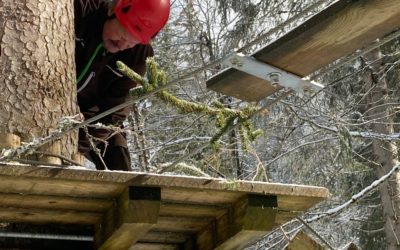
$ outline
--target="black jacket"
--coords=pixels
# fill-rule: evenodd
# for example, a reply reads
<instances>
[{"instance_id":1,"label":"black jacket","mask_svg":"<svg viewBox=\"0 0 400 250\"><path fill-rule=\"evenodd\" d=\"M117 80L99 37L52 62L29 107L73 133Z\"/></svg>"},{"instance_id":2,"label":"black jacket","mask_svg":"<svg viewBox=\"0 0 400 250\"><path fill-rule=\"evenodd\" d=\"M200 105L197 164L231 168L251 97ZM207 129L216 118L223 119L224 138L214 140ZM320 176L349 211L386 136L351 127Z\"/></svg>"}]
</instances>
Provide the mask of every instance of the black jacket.
<instances>
[{"instance_id":1,"label":"black jacket","mask_svg":"<svg viewBox=\"0 0 400 250\"><path fill-rule=\"evenodd\" d=\"M113 54L106 52L102 47L96 55L87 72L77 84L78 93L77 97L80 110L87 119L122 103L126 101L130 89L136 86L136 83L121 74L116 68L115 62L120 60L129 66L142 76L145 72L145 62L146 58L153 55L153 48L149 45L139 45L132 48ZM91 57L95 54L95 50L102 41L102 32L105 21L109 18L107 15L107 6L99 1L83 0L74 0L75 16L75 27L76 43L75 53L77 77L80 76L89 62ZM130 112L130 107L128 107L99 120L100 123L107 124L120 125ZM88 148L82 149L81 137L80 140L80 152L91 150ZM101 138L105 136L100 133L92 135ZM97 133L93 129L91 133Z\"/></svg>"}]
</instances>

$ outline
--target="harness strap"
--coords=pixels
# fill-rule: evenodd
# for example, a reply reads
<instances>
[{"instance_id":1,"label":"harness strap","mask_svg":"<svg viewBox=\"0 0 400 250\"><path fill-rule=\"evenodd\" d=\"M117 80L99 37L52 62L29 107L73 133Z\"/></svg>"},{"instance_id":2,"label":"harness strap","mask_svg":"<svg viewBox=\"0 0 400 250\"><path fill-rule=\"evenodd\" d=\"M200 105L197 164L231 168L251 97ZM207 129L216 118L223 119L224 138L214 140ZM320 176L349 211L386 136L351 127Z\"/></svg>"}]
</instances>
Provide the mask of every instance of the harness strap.
<instances>
[{"instance_id":1,"label":"harness strap","mask_svg":"<svg viewBox=\"0 0 400 250\"><path fill-rule=\"evenodd\" d=\"M77 85L81 81L86 74L93 62L93 61L101 49L105 47L104 46L102 42L96 47L96 48L89 60L88 62L81 73L77 79Z\"/></svg>"}]
</instances>

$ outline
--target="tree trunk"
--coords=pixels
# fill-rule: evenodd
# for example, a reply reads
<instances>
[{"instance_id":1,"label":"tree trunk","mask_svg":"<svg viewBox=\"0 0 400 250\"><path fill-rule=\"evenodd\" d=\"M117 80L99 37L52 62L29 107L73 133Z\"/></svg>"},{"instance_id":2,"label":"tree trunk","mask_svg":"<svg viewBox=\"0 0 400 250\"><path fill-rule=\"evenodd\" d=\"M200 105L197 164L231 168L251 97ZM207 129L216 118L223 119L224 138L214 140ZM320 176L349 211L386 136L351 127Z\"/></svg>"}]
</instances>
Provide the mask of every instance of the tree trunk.
<instances>
[{"instance_id":1,"label":"tree trunk","mask_svg":"<svg viewBox=\"0 0 400 250\"><path fill-rule=\"evenodd\" d=\"M53 0L23 0L19 1L9 0L0 0L0 37L1 41L0 80L0 133L19 135L23 141L30 141L34 138L42 137L55 130L61 117L78 114L78 109L76 103L75 68L74 55L74 26L73 4L72 0L63 1ZM70 157L77 149L77 139L75 132L55 143L65 157Z\"/></svg>"},{"instance_id":2,"label":"tree trunk","mask_svg":"<svg viewBox=\"0 0 400 250\"><path fill-rule=\"evenodd\" d=\"M382 62L378 59L382 57L380 49L378 49L371 52L366 56L370 66L364 75L364 82L367 90L371 90L368 95L368 100L367 100L369 111L366 115L372 120L375 120L370 127L372 132L388 134L393 133L393 121L392 117L393 113L389 105L383 105L389 103L387 83L385 77L382 73ZM400 202L399 198L400 178L399 172L388 181L379 187L383 212L383 218L385 222L385 229L387 246L389 250L395 249L399 249L400 227L398 216L400 216ZM399 164L397 153L398 151L397 147L394 143L377 140L373 140L373 152L375 160L380 166L376 168L376 172L379 178L391 170L395 165Z\"/></svg>"}]
</instances>

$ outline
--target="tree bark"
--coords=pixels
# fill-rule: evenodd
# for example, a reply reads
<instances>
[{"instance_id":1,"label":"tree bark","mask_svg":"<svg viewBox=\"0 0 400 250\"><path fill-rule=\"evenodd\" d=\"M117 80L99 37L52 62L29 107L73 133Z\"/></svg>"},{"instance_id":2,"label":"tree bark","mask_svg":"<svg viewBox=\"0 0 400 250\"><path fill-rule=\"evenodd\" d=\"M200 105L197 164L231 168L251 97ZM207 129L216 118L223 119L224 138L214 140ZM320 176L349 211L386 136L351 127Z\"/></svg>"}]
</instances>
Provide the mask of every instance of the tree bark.
<instances>
[{"instance_id":1,"label":"tree bark","mask_svg":"<svg viewBox=\"0 0 400 250\"><path fill-rule=\"evenodd\" d=\"M61 117L74 115L79 113L76 103L76 98L74 50L74 26L73 4L72 0L63 1L53 0L23 0L19 1L7 0L0 0L0 39L1 43L0 78L0 133L15 134L21 137L22 141L30 141L34 138L42 137L47 135L56 128ZM67 158L77 151L77 140L76 131L60 140L61 146L61 153Z\"/></svg>"},{"instance_id":2,"label":"tree bark","mask_svg":"<svg viewBox=\"0 0 400 250\"><path fill-rule=\"evenodd\" d=\"M366 115L376 121L371 124L371 131L379 133L389 134L394 132L393 121L393 112L389 107L391 105L381 105L390 102L388 95L388 88L386 80L383 74L381 58L382 58L381 51L377 49L367 54L366 58L369 63L369 68L364 74L364 81L366 89L370 91L367 98L368 107L370 111ZM400 227L398 215L400 217L400 202L399 198L400 184L400 176L398 172L395 175L382 185L379 188L385 224L385 230L387 246L389 250L399 249L400 245ZM380 177L389 172L392 167L399 163L398 154L397 156L398 148L393 142L386 142L379 140L373 140L373 152L375 161L380 165L376 169L376 174Z\"/></svg>"}]
</instances>

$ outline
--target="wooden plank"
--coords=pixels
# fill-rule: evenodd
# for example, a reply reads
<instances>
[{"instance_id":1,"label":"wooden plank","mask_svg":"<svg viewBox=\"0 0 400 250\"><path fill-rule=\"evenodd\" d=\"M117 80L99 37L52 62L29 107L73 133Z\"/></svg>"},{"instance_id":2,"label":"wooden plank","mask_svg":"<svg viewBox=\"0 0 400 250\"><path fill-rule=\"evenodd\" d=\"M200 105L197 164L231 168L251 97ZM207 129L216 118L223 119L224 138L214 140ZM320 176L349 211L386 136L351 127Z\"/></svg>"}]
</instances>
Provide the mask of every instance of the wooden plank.
<instances>
[{"instance_id":1,"label":"wooden plank","mask_svg":"<svg viewBox=\"0 0 400 250\"><path fill-rule=\"evenodd\" d=\"M104 171L47 167L37 167L22 165L0 165L0 184L0 188L6 188L11 183L19 179L27 181L33 177L38 178L42 181L51 180L46 182L46 186L58 180L66 181L53 186L50 188L57 190L57 185L63 185L69 192L63 192L71 195L75 192L80 196L85 196L85 192L90 197L117 197L128 185L135 186L148 186L166 188L169 193L166 197L174 199L172 192L184 189L227 191L226 195L232 197L226 200L236 197L238 192L258 194L267 194L297 196L301 199L304 197L315 197L316 201L309 205L310 207L325 198L329 197L329 191L325 188L321 187L275 183L240 181L231 182L223 179L190 177L161 175L130 172ZM29 189L35 189L34 185L30 183L29 188L19 187L17 193L28 193ZM7 182L8 185L1 185L1 183L9 178L13 178L11 182ZM83 188L88 188L89 192L84 190L78 191ZM35 180L34 184L38 185L41 183ZM184 198L189 200L192 198L184 196ZM204 197L208 194L204 192ZM87 186L84 186L86 182Z\"/></svg>"},{"instance_id":2,"label":"wooden plank","mask_svg":"<svg viewBox=\"0 0 400 250\"><path fill-rule=\"evenodd\" d=\"M212 218L222 216L226 211L227 207L215 206L198 205L188 204L181 204L165 202L161 204L160 212L160 216L168 216L173 217L171 216L188 217L205 217Z\"/></svg>"},{"instance_id":3,"label":"wooden plank","mask_svg":"<svg viewBox=\"0 0 400 250\"><path fill-rule=\"evenodd\" d=\"M241 193L265 194L297 196L301 199L304 197L315 197L315 199L323 199L329 197L329 192L326 188L320 187L301 185L295 185L276 183L257 182L245 181L229 181L222 179L188 177L176 176L166 176L137 174L130 182L131 185L144 185L165 187L172 192L177 191L184 191L181 188L200 190L205 192L206 190L223 191L228 198L227 201L235 197L238 198L238 193L243 192ZM185 196L185 199L191 200L192 198ZM193 195L201 195L201 193L193 193ZM175 197L171 194L167 196L172 198ZM210 194L204 193L205 196ZM231 192L224 192L226 191L233 191ZM317 202L311 205L316 204L319 200Z\"/></svg>"},{"instance_id":4,"label":"wooden plank","mask_svg":"<svg viewBox=\"0 0 400 250\"><path fill-rule=\"evenodd\" d=\"M179 217L170 217L160 216L156 225L154 225L152 229L156 231L172 232L183 233L187 233L192 234L196 233L209 224L211 220L210 218L201 218Z\"/></svg>"},{"instance_id":5,"label":"wooden plank","mask_svg":"<svg viewBox=\"0 0 400 250\"><path fill-rule=\"evenodd\" d=\"M99 249L102 250L124 250L129 248L138 241L141 236L151 229L151 225L148 223L124 223L118 227L113 233Z\"/></svg>"},{"instance_id":6,"label":"wooden plank","mask_svg":"<svg viewBox=\"0 0 400 250\"><path fill-rule=\"evenodd\" d=\"M205 189L205 190L190 188L178 188L170 187L168 188L164 188L162 194L162 201L173 202L186 203L193 204L212 205L221 206L234 203L237 200L245 195L245 193L210 190Z\"/></svg>"},{"instance_id":7,"label":"wooden plank","mask_svg":"<svg viewBox=\"0 0 400 250\"><path fill-rule=\"evenodd\" d=\"M166 244L162 244L144 243L138 243L129 248L129 250L177 250L181 249L178 245Z\"/></svg>"},{"instance_id":8,"label":"wooden plank","mask_svg":"<svg viewBox=\"0 0 400 250\"><path fill-rule=\"evenodd\" d=\"M356 244L352 242L348 244L342 249L345 250L361 250L361 248L356 245Z\"/></svg>"},{"instance_id":9,"label":"wooden plank","mask_svg":"<svg viewBox=\"0 0 400 250\"><path fill-rule=\"evenodd\" d=\"M287 246L286 250L326 250L327 248L323 246L303 231L299 231L296 235L290 244Z\"/></svg>"},{"instance_id":10,"label":"wooden plank","mask_svg":"<svg viewBox=\"0 0 400 250\"><path fill-rule=\"evenodd\" d=\"M318 203L323 200L323 198L294 196L288 195L279 195L278 198L279 201L278 204L279 209L283 210L294 211L304 211L308 209L312 206Z\"/></svg>"},{"instance_id":11,"label":"wooden plank","mask_svg":"<svg viewBox=\"0 0 400 250\"><path fill-rule=\"evenodd\" d=\"M287 34L261 49L252 55L257 59L300 76L305 76L330 63L354 51L367 45L400 27L400 5L398 0L363 0L355 1L341 0L311 18ZM281 89L274 87L268 82L230 68L213 77L207 81L207 88L248 101L257 101Z\"/></svg>"},{"instance_id":12,"label":"wooden plank","mask_svg":"<svg viewBox=\"0 0 400 250\"><path fill-rule=\"evenodd\" d=\"M214 249L217 244L217 232L216 225L214 224L209 224L209 225L197 234L196 241L196 245L195 249Z\"/></svg>"},{"instance_id":13,"label":"wooden plank","mask_svg":"<svg viewBox=\"0 0 400 250\"><path fill-rule=\"evenodd\" d=\"M4 176L0 176L0 188L1 192L6 193L33 194L63 196L80 197L103 198L115 198L121 193L125 185L109 183L93 182L88 182L72 180L67 180L48 178L38 178L15 176Z\"/></svg>"},{"instance_id":14,"label":"wooden plank","mask_svg":"<svg viewBox=\"0 0 400 250\"><path fill-rule=\"evenodd\" d=\"M45 178L50 178L56 180L72 180L86 182L107 182L127 184L128 181L132 179L132 174L127 172L119 171L104 171L90 170L79 167L80 168L72 167L67 167L63 168L57 167L37 166L33 166L22 164L10 164L0 163L0 176L30 177Z\"/></svg>"},{"instance_id":15,"label":"wooden plank","mask_svg":"<svg viewBox=\"0 0 400 250\"><path fill-rule=\"evenodd\" d=\"M278 201L276 196L249 195L236 203L233 209L233 215L231 219L233 221L228 220L228 225L231 227L229 231L229 239L218 238L218 242L219 246L215 249L223 250L234 249L242 249L253 242L259 239L273 228L274 223L277 210L277 205Z\"/></svg>"},{"instance_id":16,"label":"wooden plank","mask_svg":"<svg viewBox=\"0 0 400 250\"><path fill-rule=\"evenodd\" d=\"M96 232L96 244L101 244L100 249L104 250L127 249L134 244L156 224L158 220L160 206L161 192L160 188L138 187L128 187L118 199L118 202L116 210L111 210L110 214L116 212L115 216L106 217L102 228L95 228L98 230L104 230L104 232ZM102 238L98 238L104 236L106 237Z\"/></svg>"},{"instance_id":17,"label":"wooden plank","mask_svg":"<svg viewBox=\"0 0 400 250\"><path fill-rule=\"evenodd\" d=\"M98 212L104 212L108 210L112 205L112 201L103 199L80 198L57 196L31 195L15 194L10 194L0 193L0 207L29 208L34 208L52 210L73 210L77 211Z\"/></svg>"},{"instance_id":18,"label":"wooden plank","mask_svg":"<svg viewBox=\"0 0 400 250\"><path fill-rule=\"evenodd\" d=\"M191 236L191 234L175 232L161 232L152 230L144 235L139 239L139 242L158 243L177 244L181 244L187 241Z\"/></svg>"},{"instance_id":19,"label":"wooden plank","mask_svg":"<svg viewBox=\"0 0 400 250\"><path fill-rule=\"evenodd\" d=\"M290 211L278 210L276 215L275 222L275 226L281 225L301 215L305 211Z\"/></svg>"},{"instance_id":20,"label":"wooden plank","mask_svg":"<svg viewBox=\"0 0 400 250\"><path fill-rule=\"evenodd\" d=\"M96 223L102 218L102 214L98 213L82 212L73 211L69 210L51 210L27 208L11 208L0 208L0 221L3 222L29 223L40 224L53 223L68 224L91 225Z\"/></svg>"}]
</instances>

